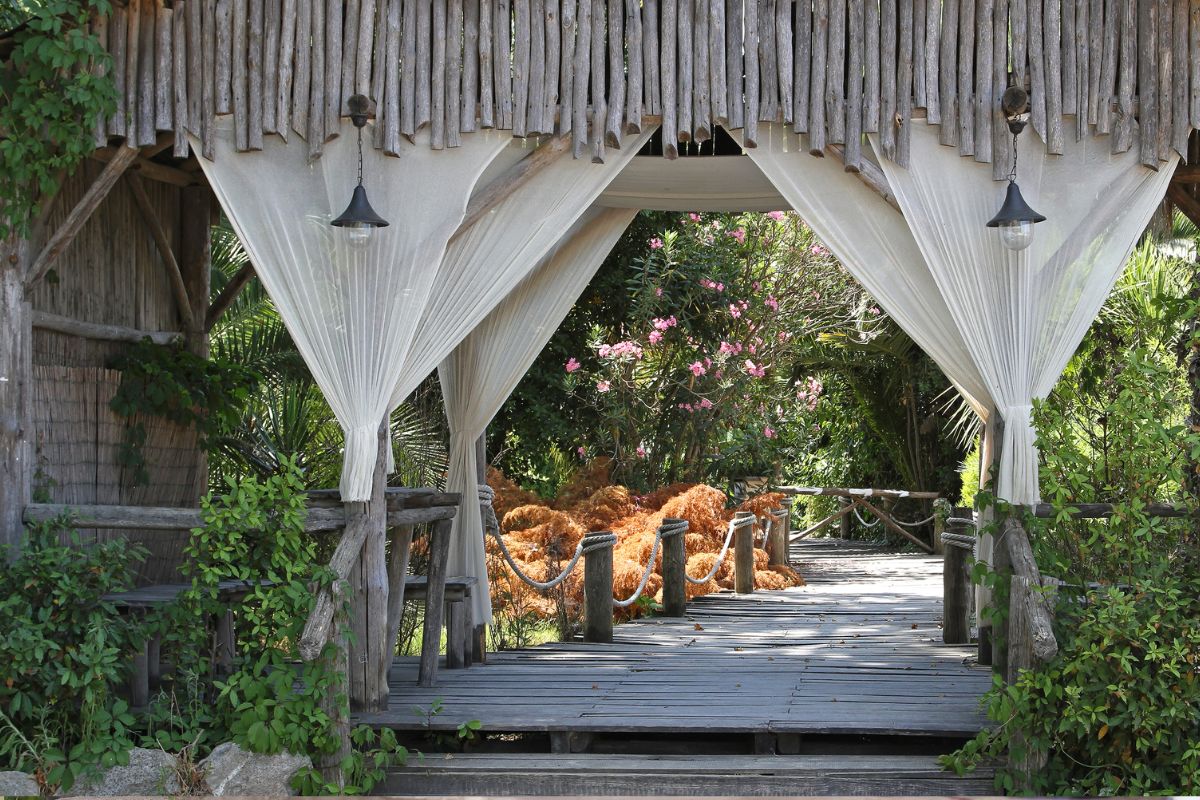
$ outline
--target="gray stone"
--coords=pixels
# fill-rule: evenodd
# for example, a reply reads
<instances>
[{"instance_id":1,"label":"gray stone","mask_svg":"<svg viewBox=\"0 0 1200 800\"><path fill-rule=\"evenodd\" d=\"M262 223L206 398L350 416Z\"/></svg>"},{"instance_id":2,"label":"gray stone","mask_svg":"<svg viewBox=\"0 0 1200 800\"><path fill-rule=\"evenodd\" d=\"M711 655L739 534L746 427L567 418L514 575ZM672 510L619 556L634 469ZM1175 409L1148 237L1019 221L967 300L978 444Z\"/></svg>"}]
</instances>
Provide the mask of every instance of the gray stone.
<instances>
[{"instance_id":1,"label":"gray stone","mask_svg":"<svg viewBox=\"0 0 1200 800\"><path fill-rule=\"evenodd\" d=\"M309 757L283 753L275 755L254 754L244 750L234 743L225 743L217 747L199 765L212 795L219 796L246 795L270 795L275 796L296 794L290 785L290 780L299 770L312 766Z\"/></svg>"},{"instance_id":2,"label":"gray stone","mask_svg":"<svg viewBox=\"0 0 1200 800\"><path fill-rule=\"evenodd\" d=\"M124 766L115 766L94 777L85 778L71 788L72 795L107 796L152 795L179 794L180 786L175 769L177 758L163 751L143 748L135 748L129 752L129 763Z\"/></svg>"},{"instance_id":3,"label":"gray stone","mask_svg":"<svg viewBox=\"0 0 1200 800\"><path fill-rule=\"evenodd\" d=\"M33 777L25 773L17 771L0 771L0 796L7 797L17 797L36 796L40 794L38 785Z\"/></svg>"}]
</instances>

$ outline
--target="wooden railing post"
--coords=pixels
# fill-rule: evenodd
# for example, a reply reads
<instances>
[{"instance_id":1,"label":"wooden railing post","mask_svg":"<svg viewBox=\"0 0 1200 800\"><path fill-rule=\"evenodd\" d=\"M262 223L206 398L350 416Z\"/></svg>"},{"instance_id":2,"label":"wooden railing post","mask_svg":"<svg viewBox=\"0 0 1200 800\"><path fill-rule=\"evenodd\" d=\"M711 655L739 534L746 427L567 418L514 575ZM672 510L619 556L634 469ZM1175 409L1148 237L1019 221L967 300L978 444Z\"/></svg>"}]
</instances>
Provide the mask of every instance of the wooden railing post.
<instances>
[{"instance_id":1,"label":"wooden railing post","mask_svg":"<svg viewBox=\"0 0 1200 800\"><path fill-rule=\"evenodd\" d=\"M790 496L786 496L780 500L781 507L785 513L781 523L782 563L786 566L790 566L791 519L794 501L794 497Z\"/></svg>"},{"instance_id":2,"label":"wooden railing post","mask_svg":"<svg viewBox=\"0 0 1200 800\"><path fill-rule=\"evenodd\" d=\"M849 512L852 506L851 498L845 497L838 497L838 501L840 513L839 524L839 537L844 540L849 540L851 537L851 521Z\"/></svg>"},{"instance_id":3,"label":"wooden railing post","mask_svg":"<svg viewBox=\"0 0 1200 800\"><path fill-rule=\"evenodd\" d=\"M584 600L585 608L584 631L584 640L588 642L609 643L613 638L613 542L609 541L605 546L589 548L589 539L611 535L606 531L586 535L584 541Z\"/></svg>"},{"instance_id":4,"label":"wooden railing post","mask_svg":"<svg viewBox=\"0 0 1200 800\"><path fill-rule=\"evenodd\" d=\"M742 524L736 524L734 535L734 550L735 566L734 589L737 594L748 594L754 592L754 562L753 543L754 519L753 514L748 512L738 518Z\"/></svg>"},{"instance_id":5,"label":"wooden railing post","mask_svg":"<svg viewBox=\"0 0 1200 800\"><path fill-rule=\"evenodd\" d=\"M971 599L973 591L970 575L973 558L972 550L959 543L952 542L944 547L943 582L943 641L948 644L967 644L970 640ZM975 535L971 522L971 508L955 508L952 516L948 521L948 532L952 535Z\"/></svg>"},{"instance_id":6,"label":"wooden railing post","mask_svg":"<svg viewBox=\"0 0 1200 800\"><path fill-rule=\"evenodd\" d=\"M788 547L787 530L787 510L782 508L774 511L769 511L765 521L768 526L766 539L769 564L775 566L782 566L788 564L787 551Z\"/></svg>"},{"instance_id":7,"label":"wooden railing post","mask_svg":"<svg viewBox=\"0 0 1200 800\"><path fill-rule=\"evenodd\" d=\"M663 615L667 617L683 617L686 612L686 552L685 533L679 533L674 535L666 536L662 539L662 576L663 580L662 595ZM687 524L683 519L665 518L662 525L668 525L682 523Z\"/></svg>"}]
</instances>

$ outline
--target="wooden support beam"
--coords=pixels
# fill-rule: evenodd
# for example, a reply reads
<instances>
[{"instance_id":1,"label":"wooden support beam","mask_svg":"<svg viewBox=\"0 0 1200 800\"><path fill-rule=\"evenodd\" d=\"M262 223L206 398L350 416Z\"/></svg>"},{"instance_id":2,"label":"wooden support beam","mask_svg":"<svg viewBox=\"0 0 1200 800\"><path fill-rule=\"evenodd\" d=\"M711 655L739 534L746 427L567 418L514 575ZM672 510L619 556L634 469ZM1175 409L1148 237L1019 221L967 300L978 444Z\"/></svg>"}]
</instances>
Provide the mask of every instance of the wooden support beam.
<instances>
[{"instance_id":1,"label":"wooden support beam","mask_svg":"<svg viewBox=\"0 0 1200 800\"><path fill-rule=\"evenodd\" d=\"M138 176L130 174L126 178L130 187L141 216L154 241L170 282L177 310L186 330L194 331L196 327L191 301L178 263L166 233L141 180Z\"/></svg>"},{"instance_id":2,"label":"wooden support beam","mask_svg":"<svg viewBox=\"0 0 1200 800\"><path fill-rule=\"evenodd\" d=\"M453 242L498 205L503 199L523 186L570 149L571 141L569 136L556 136L545 142L504 173L491 182L470 199L462 222L449 241Z\"/></svg>"},{"instance_id":3,"label":"wooden support beam","mask_svg":"<svg viewBox=\"0 0 1200 800\"><path fill-rule=\"evenodd\" d=\"M0 264L0 563L16 558L23 534L21 509L29 499L33 467L32 396L33 392L30 317L31 311L24 284L24 267L30 254L29 242L25 240L9 240L0 249L3 260Z\"/></svg>"},{"instance_id":4,"label":"wooden support beam","mask_svg":"<svg viewBox=\"0 0 1200 800\"><path fill-rule=\"evenodd\" d=\"M1200 202L1185 189L1183 184L1172 182L1167 188L1167 198L1173 204L1196 225L1200 226Z\"/></svg>"},{"instance_id":5,"label":"wooden support beam","mask_svg":"<svg viewBox=\"0 0 1200 800\"><path fill-rule=\"evenodd\" d=\"M1150 518L1181 518L1198 516L1200 513L1185 506L1163 503L1153 503L1145 505L1140 512ZM1105 503L1076 503L1069 506L1071 510L1069 516L1073 519L1102 519L1112 516L1114 509L1113 504ZM1038 518L1054 518L1057 514L1056 508L1050 504L1040 503L1031 508L1033 515Z\"/></svg>"},{"instance_id":6,"label":"wooden support beam","mask_svg":"<svg viewBox=\"0 0 1200 800\"><path fill-rule=\"evenodd\" d=\"M852 502L861 506L876 516L890 530L908 539L920 547L927 552L932 553L933 551L932 547L907 531L897 523L887 514L881 511L874 505L867 501L862 496L853 496Z\"/></svg>"},{"instance_id":7,"label":"wooden support beam","mask_svg":"<svg viewBox=\"0 0 1200 800\"><path fill-rule=\"evenodd\" d=\"M931 491L915 491L880 489L845 488L835 487L816 487L782 486L774 490L787 495L808 496L872 497L894 499L935 500L942 496L938 493Z\"/></svg>"},{"instance_id":8,"label":"wooden support beam","mask_svg":"<svg viewBox=\"0 0 1200 800\"><path fill-rule=\"evenodd\" d=\"M149 180L181 187L204 185L203 173L199 171L189 171L153 161L145 154L149 151L155 151L153 146L140 151L141 155L128 167L128 171L135 172ZM110 163L115 154L121 149L128 149L121 146L113 148L104 148L94 151L91 155L92 159L102 163Z\"/></svg>"},{"instance_id":9,"label":"wooden support beam","mask_svg":"<svg viewBox=\"0 0 1200 800\"><path fill-rule=\"evenodd\" d=\"M207 310L204 328L205 332L211 332L214 326L232 305L245 287L256 274L253 264L247 261L230 280L213 301Z\"/></svg>"},{"instance_id":10,"label":"wooden support beam","mask_svg":"<svg viewBox=\"0 0 1200 800\"><path fill-rule=\"evenodd\" d=\"M137 157L138 150L127 146L120 146L102 172L88 189L58 229L50 236L49 240L28 269L24 279L26 289L31 288L44 277L58 257L71 243L84 224L107 196L116 182Z\"/></svg>"},{"instance_id":11,"label":"wooden support beam","mask_svg":"<svg viewBox=\"0 0 1200 800\"><path fill-rule=\"evenodd\" d=\"M853 508L852 504L846 503L836 512L830 515L806 529L800 532L794 534L790 534L790 541L796 541L804 538L822 529L850 513Z\"/></svg>"},{"instance_id":12,"label":"wooden support beam","mask_svg":"<svg viewBox=\"0 0 1200 800\"><path fill-rule=\"evenodd\" d=\"M121 326L82 321L44 311L34 310L31 314L32 327L99 341L111 341L137 343L146 338L157 344L167 345L182 337L181 332L165 331L147 331Z\"/></svg>"}]
</instances>

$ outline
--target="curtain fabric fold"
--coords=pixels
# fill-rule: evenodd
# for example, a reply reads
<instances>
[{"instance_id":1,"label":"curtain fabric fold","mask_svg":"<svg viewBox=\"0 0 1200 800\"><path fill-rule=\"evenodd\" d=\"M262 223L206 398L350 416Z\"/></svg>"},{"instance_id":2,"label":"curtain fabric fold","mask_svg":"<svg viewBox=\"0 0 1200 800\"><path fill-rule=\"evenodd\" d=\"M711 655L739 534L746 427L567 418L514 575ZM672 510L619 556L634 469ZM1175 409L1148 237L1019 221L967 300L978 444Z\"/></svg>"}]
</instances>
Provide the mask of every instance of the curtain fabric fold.
<instances>
[{"instance_id":1,"label":"curtain fabric fold","mask_svg":"<svg viewBox=\"0 0 1200 800\"><path fill-rule=\"evenodd\" d=\"M389 157L370 146L370 128L364 129L363 170L373 208L392 225L376 231L368 243L357 242L346 230L328 224L345 208L355 184L358 167L357 130L345 120L338 137L326 144L322 158L310 163L307 144L300 138L267 137L260 152L236 153L231 117L217 119L215 160L199 159L206 175L302 355L346 434L341 493L346 502L370 498L379 424L391 407L391 396L410 359L420 320L439 285L437 271L429 267L441 263L447 242L462 222L469 197L486 167L512 140L496 131L465 135L461 147L440 151L430 149L426 132L413 141L402 140L400 158Z\"/></svg>"},{"instance_id":2,"label":"curtain fabric fold","mask_svg":"<svg viewBox=\"0 0 1200 800\"><path fill-rule=\"evenodd\" d=\"M438 367L451 437L447 491L462 493L464 503L454 520L449 565L450 575L475 575L481 582L473 596L475 622L480 625L492 619L481 514L477 498L476 442L542 350L636 213L635 209L592 209L585 212L542 260L460 343Z\"/></svg>"}]
</instances>

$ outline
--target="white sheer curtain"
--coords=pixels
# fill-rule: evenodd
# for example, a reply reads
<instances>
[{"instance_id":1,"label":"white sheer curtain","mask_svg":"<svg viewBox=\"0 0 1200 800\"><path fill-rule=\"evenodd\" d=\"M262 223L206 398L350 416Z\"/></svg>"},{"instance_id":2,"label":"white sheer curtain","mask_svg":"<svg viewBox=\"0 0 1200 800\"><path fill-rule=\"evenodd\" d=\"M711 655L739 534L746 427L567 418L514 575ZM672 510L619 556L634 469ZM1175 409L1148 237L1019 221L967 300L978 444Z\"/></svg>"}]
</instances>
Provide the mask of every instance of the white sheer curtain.
<instances>
[{"instance_id":1,"label":"white sheer curtain","mask_svg":"<svg viewBox=\"0 0 1200 800\"><path fill-rule=\"evenodd\" d=\"M461 224L469 197L485 167L512 141L508 135L489 131L464 135L461 148L432 151L425 132L414 143L403 142L400 158L388 157L371 147L370 127L364 131L363 163L366 187L374 209L392 225L376 231L369 245L355 245L345 232L328 223L345 209L356 181L358 160L355 128L347 121L319 160L309 163L305 141L267 136L261 152L237 153L234 147L231 117L217 120L216 159L199 161L313 375L344 430L346 440L341 485L343 500L369 499L379 423L392 406L391 395L408 362L411 343L440 279L437 269L449 238Z\"/></svg>"},{"instance_id":2,"label":"white sheer curtain","mask_svg":"<svg viewBox=\"0 0 1200 800\"><path fill-rule=\"evenodd\" d=\"M462 509L454 519L449 574L477 576L482 583L474 594L474 619L479 625L491 620L491 606L487 583L487 569L477 489L476 442L556 330L637 211L594 208L586 212L526 278L517 285L438 367L451 435L447 491L463 493Z\"/></svg>"},{"instance_id":3,"label":"white sheer curtain","mask_svg":"<svg viewBox=\"0 0 1200 800\"><path fill-rule=\"evenodd\" d=\"M961 158L955 149L938 145L936 128L914 124L909 168L879 159L928 268L1004 423L997 494L1014 503L1026 504L1038 502L1038 464L1031 418L1032 402L1049 394L1104 301L1166 190L1178 156L1155 172L1140 165L1136 148L1114 156L1109 138L1086 136L1081 141L1068 141L1061 156L1046 155L1044 144L1030 131L1020 137L1017 182L1027 202L1048 218L1037 226L1032 246L1020 252L1002 248L996 231L984 226L1001 204L1006 186L992 180L990 166Z\"/></svg>"}]
</instances>

